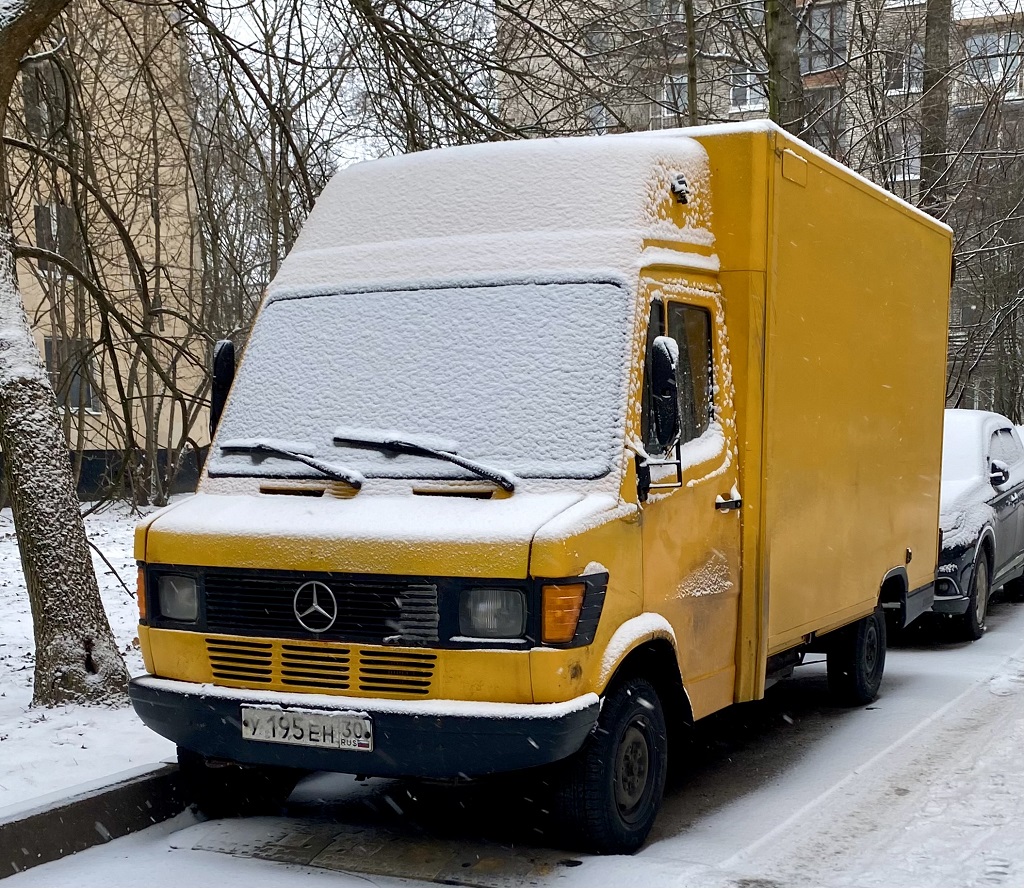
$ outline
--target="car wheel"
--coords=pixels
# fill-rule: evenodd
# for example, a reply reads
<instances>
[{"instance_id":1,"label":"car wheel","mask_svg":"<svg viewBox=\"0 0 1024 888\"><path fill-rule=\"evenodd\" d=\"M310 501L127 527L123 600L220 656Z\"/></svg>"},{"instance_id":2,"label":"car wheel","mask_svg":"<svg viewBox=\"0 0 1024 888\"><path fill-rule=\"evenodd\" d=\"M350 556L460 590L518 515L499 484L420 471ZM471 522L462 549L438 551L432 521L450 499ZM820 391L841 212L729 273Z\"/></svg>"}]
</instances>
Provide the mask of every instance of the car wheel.
<instances>
[{"instance_id":1,"label":"car wheel","mask_svg":"<svg viewBox=\"0 0 1024 888\"><path fill-rule=\"evenodd\" d=\"M982 637L986 628L985 623L991 590L989 567L987 557L982 551L975 563L969 594L968 609L962 617L961 627L964 636L969 640L976 640Z\"/></svg>"},{"instance_id":2,"label":"car wheel","mask_svg":"<svg viewBox=\"0 0 1024 888\"><path fill-rule=\"evenodd\" d=\"M599 854L625 854L634 852L642 846L654 824L663 796L667 767L667 728L661 701L656 691L647 680L633 678L615 687L605 698L597 728L580 751L566 763L560 775L557 797L558 812L574 844Z\"/></svg>"},{"instance_id":3,"label":"car wheel","mask_svg":"<svg viewBox=\"0 0 1024 888\"><path fill-rule=\"evenodd\" d=\"M827 651L827 673L829 690L839 704L851 706L864 705L874 700L878 693L884 670L886 651L886 624L882 609L878 607L872 614L831 634Z\"/></svg>"},{"instance_id":4,"label":"car wheel","mask_svg":"<svg viewBox=\"0 0 1024 888\"><path fill-rule=\"evenodd\" d=\"M249 816L277 813L304 772L290 768L266 766L250 766L231 763L212 762L196 752L178 746L177 754L184 795L201 813L210 818Z\"/></svg>"}]
</instances>

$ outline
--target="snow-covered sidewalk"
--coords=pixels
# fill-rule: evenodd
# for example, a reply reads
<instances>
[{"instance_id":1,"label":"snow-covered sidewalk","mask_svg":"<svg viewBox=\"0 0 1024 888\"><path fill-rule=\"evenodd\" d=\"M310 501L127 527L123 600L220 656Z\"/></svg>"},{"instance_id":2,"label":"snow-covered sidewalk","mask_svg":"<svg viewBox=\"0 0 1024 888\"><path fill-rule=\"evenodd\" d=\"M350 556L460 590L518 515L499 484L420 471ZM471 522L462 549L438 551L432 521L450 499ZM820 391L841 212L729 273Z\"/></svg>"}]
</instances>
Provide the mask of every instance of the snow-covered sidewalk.
<instances>
[{"instance_id":1,"label":"snow-covered sidewalk","mask_svg":"<svg viewBox=\"0 0 1024 888\"><path fill-rule=\"evenodd\" d=\"M12 517L9 509L0 510L0 808L18 806L38 796L90 782L133 767L159 761L175 755L172 744L147 729L129 708L119 709L71 706L37 710L30 706L33 665L33 627ZM137 645L137 607L134 597L122 585L121 580L134 593L137 572L133 552L133 532L139 516L123 505L115 504L85 519L89 538L116 570L116 575L94 551L93 559L101 592L114 635L132 675L145 671Z\"/></svg>"}]
</instances>

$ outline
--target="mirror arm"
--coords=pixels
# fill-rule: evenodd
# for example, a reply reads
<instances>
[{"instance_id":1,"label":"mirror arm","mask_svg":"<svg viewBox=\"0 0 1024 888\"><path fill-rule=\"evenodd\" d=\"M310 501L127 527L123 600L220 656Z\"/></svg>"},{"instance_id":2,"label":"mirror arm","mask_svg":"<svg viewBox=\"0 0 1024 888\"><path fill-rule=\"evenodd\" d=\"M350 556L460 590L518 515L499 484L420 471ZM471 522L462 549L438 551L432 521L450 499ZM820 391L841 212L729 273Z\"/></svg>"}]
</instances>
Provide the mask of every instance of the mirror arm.
<instances>
[{"instance_id":1,"label":"mirror arm","mask_svg":"<svg viewBox=\"0 0 1024 888\"><path fill-rule=\"evenodd\" d=\"M637 489L638 499L640 503L646 502L652 485L651 471L649 463L646 457L636 454L634 458L635 462L637 481Z\"/></svg>"}]
</instances>

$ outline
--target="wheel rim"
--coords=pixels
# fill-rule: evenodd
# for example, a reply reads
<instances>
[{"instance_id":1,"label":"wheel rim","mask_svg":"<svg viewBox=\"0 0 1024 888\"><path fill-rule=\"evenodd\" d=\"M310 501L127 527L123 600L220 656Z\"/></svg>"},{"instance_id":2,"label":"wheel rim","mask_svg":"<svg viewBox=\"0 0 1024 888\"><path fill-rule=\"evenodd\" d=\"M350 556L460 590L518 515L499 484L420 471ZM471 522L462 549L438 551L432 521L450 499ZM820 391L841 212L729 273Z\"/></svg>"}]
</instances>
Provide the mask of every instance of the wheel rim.
<instances>
[{"instance_id":1,"label":"wheel rim","mask_svg":"<svg viewBox=\"0 0 1024 888\"><path fill-rule=\"evenodd\" d=\"M976 620L979 626L983 626L987 608L987 601L989 592L988 587L988 572L987 563L983 558L976 564L976 572L977 578L975 586L975 600L974 604Z\"/></svg>"},{"instance_id":2,"label":"wheel rim","mask_svg":"<svg viewBox=\"0 0 1024 888\"><path fill-rule=\"evenodd\" d=\"M629 725L623 733L616 755L614 781L615 799L620 815L625 819L629 819L640 807L648 790L650 779L651 752L648 737L648 726L644 720L638 719Z\"/></svg>"},{"instance_id":3,"label":"wheel rim","mask_svg":"<svg viewBox=\"0 0 1024 888\"><path fill-rule=\"evenodd\" d=\"M880 650L880 642L877 624L873 618L867 622L864 643L864 660L865 672L869 675L873 675L878 667Z\"/></svg>"}]
</instances>

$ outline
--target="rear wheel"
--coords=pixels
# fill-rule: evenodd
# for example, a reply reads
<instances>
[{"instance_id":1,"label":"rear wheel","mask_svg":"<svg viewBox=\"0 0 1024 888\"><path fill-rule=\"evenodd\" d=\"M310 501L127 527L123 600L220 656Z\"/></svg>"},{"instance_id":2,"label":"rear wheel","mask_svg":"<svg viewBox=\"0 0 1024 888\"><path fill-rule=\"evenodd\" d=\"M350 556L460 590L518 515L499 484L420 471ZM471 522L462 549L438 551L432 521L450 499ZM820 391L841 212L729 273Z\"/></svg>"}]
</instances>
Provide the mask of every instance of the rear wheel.
<instances>
[{"instance_id":1,"label":"rear wheel","mask_svg":"<svg viewBox=\"0 0 1024 888\"><path fill-rule=\"evenodd\" d=\"M976 640L982 637L986 628L985 623L991 589L989 566L987 556L981 551L975 563L969 595L968 609L961 618L961 627L963 635L969 640Z\"/></svg>"},{"instance_id":2,"label":"rear wheel","mask_svg":"<svg viewBox=\"0 0 1024 888\"><path fill-rule=\"evenodd\" d=\"M304 772L294 769L269 766L252 766L212 761L193 751L178 746L177 755L185 796L206 816L212 818L247 816L276 813L281 807Z\"/></svg>"},{"instance_id":3,"label":"rear wheel","mask_svg":"<svg viewBox=\"0 0 1024 888\"><path fill-rule=\"evenodd\" d=\"M872 614L831 634L827 655L827 673L830 692L840 704L853 706L866 704L875 699L879 690L884 670L886 647L886 625L882 609L878 607Z\"/></svg>"},{"instance_id":4,"label":"rear wheel","mask_svg":"<svg viewBox=\"0 0 1024 888\"><path fill-rule=\"evenodd\" d=\"M661 701L653 686L644 679L634 678L624 682L609 692L604 701L597 729L588 739L582 750L567 762L558 782L558 810L575 843L596 853L607 854L632 853L641 847L654 824L663 796L667 766L667 729Z\"/></svg>"}]
</instances>

